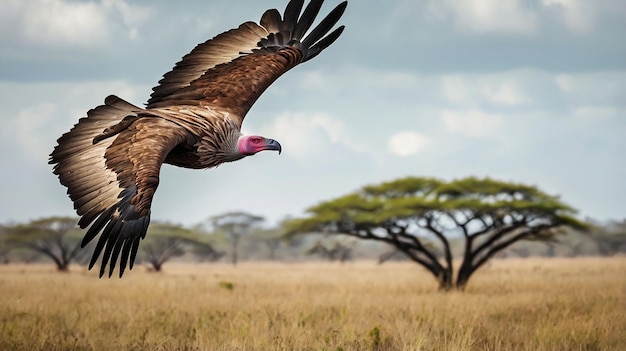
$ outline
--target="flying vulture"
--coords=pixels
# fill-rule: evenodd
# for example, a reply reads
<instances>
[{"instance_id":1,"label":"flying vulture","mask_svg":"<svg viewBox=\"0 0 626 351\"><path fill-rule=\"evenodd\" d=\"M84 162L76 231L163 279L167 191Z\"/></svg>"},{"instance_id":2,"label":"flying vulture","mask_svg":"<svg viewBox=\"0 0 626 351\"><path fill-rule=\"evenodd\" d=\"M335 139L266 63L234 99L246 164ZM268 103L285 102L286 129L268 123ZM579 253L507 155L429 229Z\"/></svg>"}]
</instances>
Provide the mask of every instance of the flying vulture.
<instances>
[{"instance_id":1,"label":"flying vulture","mask_svg":"<svg viewBox=\"0 0 626 351\"><path fill-rule=\"evenodd\" d=\"M145 237L150 220L152 198L159 184L159 174L162 163L193 169L210 168L267 150L281 151L281 145L275 140L255 135L243 135L240 130L246 113L267 87L288 70L315 57L339 37L345 26L340 26L330 32L342 15L347 5L346 0L338 5L309 32L324 0L311 0L303 11L304 0L290 0L282 16L277 9L266 10L259 23L247 22L198 45L159 80L144 109L112 95L104 99L104 104L88 111L71 130L60 137L49 161L74 204L81 228L89 227L82 241L83 247L100 234L89 266L91 270L102 252L100 278L104 275L108 263L110 278L119 259L119 276L122 276L127 265L132 269L140 241Z\"/></svg>"}]
</instances>

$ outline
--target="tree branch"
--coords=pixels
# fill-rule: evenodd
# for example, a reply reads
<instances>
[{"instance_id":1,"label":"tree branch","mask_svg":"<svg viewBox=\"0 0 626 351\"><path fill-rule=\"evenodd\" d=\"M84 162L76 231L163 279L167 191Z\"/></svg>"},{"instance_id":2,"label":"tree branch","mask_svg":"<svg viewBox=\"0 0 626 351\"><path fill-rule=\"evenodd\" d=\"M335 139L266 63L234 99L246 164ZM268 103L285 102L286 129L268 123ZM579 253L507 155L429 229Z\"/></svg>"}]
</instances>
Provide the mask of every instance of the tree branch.
<instances>
[{"instance_id":1,"label":"tree branch","mask_svg":"<svg viewBox=\"0 0 626 351\"><path fill-rule=\"evenodd\" d=\"M28 242L24 242L20 244L22 245L26 248L39 252L52 259L55 263L59 269L63 267L63 265L61 261L48 246L41 244L40 246L37 242L33 243Z\"/></svg>"},{"instance_id":2,"label":"tree branch","mask_svg":"<svg viewBox=\"0 0 626 351\"><path fill-rule=\"evenodd\" d=\"M518 229L524 225L524 223L518 223L503 227L494 233L484 242L480 245L474 250L473 255L475 257L488 248L507 234L517 229Z\"/></svg>"},{"instance_id":3,"label":"tree branch","mask_svg":"<svg viewBox=\"0 0 626 351\"><path fill-rule=\"evenodd\" d=\"M436 258L422 245L418 238L412 236L411 240L414 241L418 244L414 246L404 241L400 241L397 237L395 239L391 237L383 237L373 234L372 230L368 228L361 228L355 227L354 230L348 231L337 231L333 234L341 234L353 236L358 238L375 240L385 242L394 246L407 255L412 260L421 265L429 271L437 278L443 270L443 268ZM423 254L430 259L428 261L414 253L413 251Z\"/></svg>"},{"instance_id":4,"label":"tree branch","mask_svg":"<svg viewBox=\"0 0 626 351\"><path fill-rule=\"evenodd\" d=\"M490 247L489 250L480 257L477 262L474 263L472 271L474 271L488 261L492 256L511 245L520 240L529 236L561 225L561 223L552 223L550 224L545 224L537 226L521 232L501 242Z\"/></svg>"},{"instance_id":5,"label":"tree branch","mask_svg":"<svg viewBox=\"0 0 626 351\"><path fill-rule=\"evenodd\" d=\"M444 251L444 256L446 263L447 269L451 275L453 267L452 255L449 242L443 233L433 227L432 218L431 216L426 217L427 222L425 228L431 231L442 243Z\"/></svg>"}]
</instances>

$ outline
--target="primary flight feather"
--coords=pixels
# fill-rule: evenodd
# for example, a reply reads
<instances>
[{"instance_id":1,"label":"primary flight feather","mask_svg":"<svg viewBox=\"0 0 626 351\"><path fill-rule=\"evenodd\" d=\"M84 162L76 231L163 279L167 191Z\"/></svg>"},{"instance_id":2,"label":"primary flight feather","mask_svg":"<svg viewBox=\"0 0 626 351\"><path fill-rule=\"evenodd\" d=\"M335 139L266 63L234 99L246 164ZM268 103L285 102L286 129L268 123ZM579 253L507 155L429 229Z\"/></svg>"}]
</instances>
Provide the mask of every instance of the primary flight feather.
<instances>
[{"instance_id":1,"label":"primary flight feather","mask_svg":"<svg viewBox=\"0 0 626 351\"><path fill-rule=\"evenodd\" d=\"M54 172L67 189L79 217L80 228L89 227L82 242L83 247L100 234L89 266L90 270L102 254L100 277L105 274L107 265L111 276L118 261L120 278L127 266L132 269L140 241L145 237L150 220L152 198L158 186L160 169L163 163L194 169L211 168L225 162L235 161L264 150L281 151L281 145L276 140L254 135L243 135L240 130L245 115L264 90L286 71L314 57L334 42L342 33L344 25L331 31L344 12L348 2L341 2L309 32L324 0L311 0L303 11L304 0L290 0L282 16L276 8L266 11L258 24L247 22L198 45L168 72L154 89L144 109L115 96L108 96L103 104L91 110L68 132L58 139L58 144L50 156L50 164L54 164Z\"/></svg>"}]
</instances>

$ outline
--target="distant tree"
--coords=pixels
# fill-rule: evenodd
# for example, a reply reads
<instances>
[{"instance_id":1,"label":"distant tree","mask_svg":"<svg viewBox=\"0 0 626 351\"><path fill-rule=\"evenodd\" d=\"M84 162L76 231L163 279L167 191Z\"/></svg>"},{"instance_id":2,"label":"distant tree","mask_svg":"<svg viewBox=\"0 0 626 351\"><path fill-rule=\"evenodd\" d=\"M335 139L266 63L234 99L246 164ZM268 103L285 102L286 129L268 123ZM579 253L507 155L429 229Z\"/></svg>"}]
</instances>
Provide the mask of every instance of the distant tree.
<instances>
[{"instance_id":1,"label":"distant tree","mask_svg":"<svg viewBox=\"0 0 626 351\"><path fill-rule=\"evenodd\" d=\"M282 239L277 237L269 237L262 239L268 250L268 259L271 260L275 260L276 258L276 253L280 246L282 241Z\"/></svg>"},{"instance_id":2,"label":"distant tree","mask_svg":"<svg viewBox=\"0 0 626 351\"><path fill-rule=\"evenodd\" d=\"M327 201L308 209L309 217L291 221L290 234L317 232L347 234L361 239L382 241L396 247L412 260L427 269L438 280L440 289L449 290L453 288L464 289L472 275L494 255L521 240L551 241L564 225L583 229L586 225L574 217L575 210L562 202L556 197L545 194L533 186L471 177L448 182L430 178L408 177L385 183L363 187L360 191ZM462 260L454 280L453 257L450 242L451 238L462 238L464 242ZM435 250L429 243L437 243ZM438 258L438 251L442 253L442 259Z\"/></svg>"},{"instance_id":3,"label":"distant tree","mask_svg":"<svg viewBox=\"0 0 626 351\"><path fill-rule=\"evenodd\" d=\"M619 221L614 221L606 224L594 223L592 227L588 232L589 236L597 246L598 253L603 256L613 256L617 254L626 252L626 219Z\"/></svg>"},{"instance_id":4,"label":"distant tree","mask_svg":"<svg viewBox=\"0 0 626 351\"><path fill-rule=\"evenodd\" d=\"M230 212L227 213L211 217L210 221L214 229L227 235L231 244L231 261L233 265L236 265L238 261L238 252L240 240L244 235L248 235L251 231L259 226L264 221L263 217L243 212Z\"/></svg>"},{"instance_id":5,"label":"distant tree","mask_svg":"<svg viewBox=\"0 0 626 351\"><path fill-rule=\"evenodd\" d=\"M277 226L272 228L266 229L258 229L253 231L250 235L251 239L255 240L267 249L267 255L266 259L271 260L277 260L277 253L284 241L284 231L281 224Z\"/></svg>"},{"instance_id":6,"label":"distant tree","mask_svg":"<svg viewBox=\"0 0 626 351\"><path fill-rule=\"evenodd\" d=\"M19 224L4 228L7 233L7 243L13 247L31 250L40 254L54 261L59 271L67 271L71 262L78 258L81 253L81 238L84 233L77 225L77 219L66 217L49 217L23 224Z\"/></svg>"},{"instance_id":7,"label":"distant tree","mask_svg":"<svg viewBox=\"0 0 626 351\"><path fill-rule=\"evenodd\" d=\"M353 249L355 242L343 243L338 241L334 241L331 245L325 245L321 240L316 242L313 246L306 251L306 254L311 255L318 255L327 259L330 261L338 261L343 263L352 259L352 255Z\"/></svg>"},{"instance_id":8,"label":"distant tree","mask_svg":"<svg viewBox=\"0 0 626 351\"><path fill-rule=\"evenodd\" d=\"M210 253L213 255L217 254L210 243L206 241L206 236L200 235L197 231L173 224L160 222L152 222L149 228L145 240L140 247L140 259L148 262L154 271L161 272L164 263L174 258L182 256L186 253L188 248L196 254L200 252L204 254Z\"/></svg>"},{"instance_id":9,"label":"distant tree","mask_svg":"<svg viewBox=\"0 0 626 351\"><path fill-rule=\"evenodd\" d=\"M207 261L210 262L215 262L221 259L226 253L223 251L216 250L212 244L208 243L197 243L192 246L191 251L197 258L199 262Z\"/></svg>"},{"instance_id":10,"label":"distant tree","mask_svg":"<svg viewBox=\"0 0 626 351\"><path fill-rule=\"evenodd\" d=\"M406 260L407 256L401 251L396 248L395 248L388 250L378 256L378 264L382 264L388 261L395 260Z\"/></svg>"},{"instance_id":11,"label":"distant tree","mask_svg":"<svg viewBox=\"0 0 626 351\"><path fill-rule=\"evenodd\" d=\"M11 250L11 246L8 240L8 237L9 233L5 226L4 225L0 225L0 262L6 264L10 262L9 254Z\"/></svg>"}]
</instances>

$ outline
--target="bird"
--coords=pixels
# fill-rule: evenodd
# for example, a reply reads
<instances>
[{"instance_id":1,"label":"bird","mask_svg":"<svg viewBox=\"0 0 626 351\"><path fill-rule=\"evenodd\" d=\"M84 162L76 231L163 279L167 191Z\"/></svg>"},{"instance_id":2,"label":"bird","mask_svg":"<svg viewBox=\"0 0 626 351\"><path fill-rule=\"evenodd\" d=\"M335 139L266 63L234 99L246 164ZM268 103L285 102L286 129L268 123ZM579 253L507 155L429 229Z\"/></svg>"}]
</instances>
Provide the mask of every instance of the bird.
<instances>
[{"instance_id":1,"label":"bird","mask_svg":"<svg viewBox=\"0 0 626 351\"><path fill-rule=\"evenodd\" d=\"M119 278L123 276L126 267L133 268L140 242L146 235L150 220L152 199L159 184L160 169L163 163L190 169L209 169L224 163L239 160L265 150L282 151L279 141L262 136L241 134L244 117L261 94L281 75L298 65L311 60L336 41L345 29L344 25L336 26L347 6L347 1L341 2L313 27L324 0L311 0L304 8L304 0L290 0L282 15L276 8L265 11L258 23L247 21L196 46L167 72L153 89L145 107L139 107L114 95L106 97L103 104L90 110L66 133L60 136L48 162L74 204L80 228L88 228L81 243L83 248L100 234L88 266L91 271L102 253L99 276L103 278L108 264L108 278L112 276L119 258Z\"/></svg>"}]
</instances>

